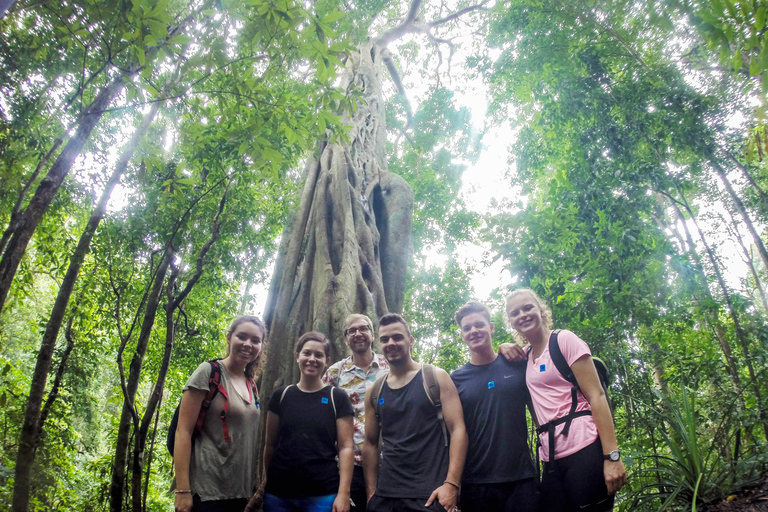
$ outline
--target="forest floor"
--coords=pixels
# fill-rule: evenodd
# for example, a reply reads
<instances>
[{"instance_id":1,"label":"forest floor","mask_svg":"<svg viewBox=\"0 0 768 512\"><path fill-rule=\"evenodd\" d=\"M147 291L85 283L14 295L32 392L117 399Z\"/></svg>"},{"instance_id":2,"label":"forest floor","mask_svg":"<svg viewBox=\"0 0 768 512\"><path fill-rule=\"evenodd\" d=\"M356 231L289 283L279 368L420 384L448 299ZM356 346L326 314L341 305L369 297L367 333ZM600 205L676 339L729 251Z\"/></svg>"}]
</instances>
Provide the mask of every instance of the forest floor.
<instances>
[{"instance_id":1,"label":"forest floor","mask_svg":"<svg viewBox=\"0 0 768 512\"><path fill-rule=\"evenodd\" d=\"M768 476L763 482L742 488L726 499L716 503L712 503L700 508L701 512L768 512Z\"/></svg>"}]
</instances>

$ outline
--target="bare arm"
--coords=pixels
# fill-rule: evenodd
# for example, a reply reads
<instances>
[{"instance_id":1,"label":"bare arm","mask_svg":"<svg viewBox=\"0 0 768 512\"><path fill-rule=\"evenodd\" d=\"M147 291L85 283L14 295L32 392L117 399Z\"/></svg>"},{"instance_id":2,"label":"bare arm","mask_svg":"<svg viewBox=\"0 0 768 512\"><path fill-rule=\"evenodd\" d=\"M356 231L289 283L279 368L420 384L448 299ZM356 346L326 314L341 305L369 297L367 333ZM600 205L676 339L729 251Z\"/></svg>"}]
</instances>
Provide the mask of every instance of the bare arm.
<instances>
[{"instance_id":1,"label":"bare arm","mask_svg":"<svg viewBox=\"0 0 768 512\"><path fill-rule=\"evenodd\" d=\"M498 349L498 353L504 357L511 362L527 360L527 356L524 348L519 345L512 343L502 343Z\"/></svg>"},{"instance_id":2,"label":"bare arm","mask_svg":"<svg viewBox=\"0 0 768 512\"><path fill-rule=\"evenodd\" d=\"M277 446L279 437L280 417L276 414L268 410L266 424L265 444L263 457L264 475L264 480L266 483L266 477L268 469Z\"/></svg>"},{"instance_id":3,"label":"bare arm","mask_svg":"<svg viewBox=\"0 0 768 512\"><path fill-rule=\"evenodd\" d=\"M584 355L575 361L571 367L580 389L589 403L592 410L592 414L602 445L603 453L607 454L618 448L613 420L607 400L592 359L589 355ZM620 460L616 462L610 461L604 461L604 475L609 494L614 494L626 484L627 480L626 472L623 462Z\"/></svg>"},{"instance_id":4,"label":"bare arm","mask_svg":"<svg viewBox=\"0 0 768 512\"><path fill-rule=\"evenodd\" d=\"M336 419L337 435L337 442L339 463L340 479L338 493L333 505L333 512L348 512L350 509L350 491L354 461L354 453L353 432L354 428L353 415L349 415Z\"/></svg>"},{"instance_id":5,"label":"bare arm","mask_svg":"<svg viewBox=\"0 0 768 512\"><path fill-rule=\"evenodd\" d=\"M365 479L367 500L370 500L376 490L380 456L379 441L380 429L378 419L371 403L371 393L367 393L365 399L365 430L364 443L362 449L364 475Z\"/></svg>"},{"instance_id":6,"label":"bare arm","mask_svg":"<svg viewBox=\"0 0 768 512\"><path fill-rule=\"evenodd\" d=\"M463 411L458 393L453 382L445 371L436 368L437 381L440 387L440 395L444 419L450 436L449 457L449 466L445 482L433 492L426 504L428 507L436 498L447 511L453 511L457 504L459 487L467 451L468 439L464 422Z\"/></svg>"},{"instance_id":7,"label":"bare arm","mask_svg":"<svg viewBox=\"0 0 768 512\"><path fill-rule=\"evenodd\" d=\"M194 428L207 392L199 389L191 388L183 392L179 413L179 418L175 435L174 454L174 461L176 480L176 488L182 490L190 490L189 470L191 455L192 439ZM176 512L190 512L192 508L192 493L178 493L175 497L174 504Z\"/></svg>"}]
</instances>

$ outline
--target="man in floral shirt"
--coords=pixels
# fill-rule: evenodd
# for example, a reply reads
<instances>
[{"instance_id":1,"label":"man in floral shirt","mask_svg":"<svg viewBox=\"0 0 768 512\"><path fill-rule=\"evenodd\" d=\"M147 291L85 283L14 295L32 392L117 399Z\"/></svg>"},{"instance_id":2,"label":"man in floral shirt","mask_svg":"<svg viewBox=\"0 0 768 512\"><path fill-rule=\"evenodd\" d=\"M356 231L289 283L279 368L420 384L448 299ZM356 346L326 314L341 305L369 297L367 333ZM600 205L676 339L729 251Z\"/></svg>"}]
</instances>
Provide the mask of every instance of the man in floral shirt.
<instances>
[{"instance_id":1,"label":"man in floral shirt","mask_svg":"<svg viewBox=\"0 0 768 512\"><path fill-rule=\"evenodd\" d=\"M352 354L332 365L324 375L323 381L343 390L349 395L354 411L354 447L355 463L351 491L351 497L354 504L350 511L365 511L367 503L362 463L362 449L365 427L365 411L364 400L366 391L378 377L389 371L389 365L383 356L373 353L372 344L374 335L372 322L368 316L353 313L346 318L344 326L345 341L351 350Z\"/></svg>"}]
</instances>

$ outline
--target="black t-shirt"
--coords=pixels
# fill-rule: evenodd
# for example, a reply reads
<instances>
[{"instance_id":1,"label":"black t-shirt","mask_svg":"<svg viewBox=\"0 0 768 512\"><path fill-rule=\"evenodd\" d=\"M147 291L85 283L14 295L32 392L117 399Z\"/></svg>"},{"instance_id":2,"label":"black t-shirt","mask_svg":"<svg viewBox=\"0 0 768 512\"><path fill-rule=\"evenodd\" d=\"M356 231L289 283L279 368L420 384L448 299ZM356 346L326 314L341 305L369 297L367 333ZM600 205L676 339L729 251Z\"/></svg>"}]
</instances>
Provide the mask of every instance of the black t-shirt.
<instances>
[{"instance_id":1,"label":"black t-shirt","mask_svg":"<svg viewBox=\"0 0 768 512\"><path fill-rule=\"evenodd\" d=\"M446 447L441 424L437 418L437 411L430 401L424 388L422 372L420 370L411 381L401 388L391 389L385 382L381 390L379 404L380 430L382 441L382 456L376 491L377 496L393 498L414 498L427 499L435 489L442 485L447 475L449 460L449 448Z\"/></svg>"},{"instance_id":2,"label":"black t-shirt","mask_svg":"<svg viewBox=\"0 0 768 512\"><path fill-rule=\"evenodd\" d=\"M510 362L500 355L494 362L480 366L467 363L452 373L451 377L456 386L461 400L469 443L462 481L471 484L485 484L509 482L536 476L527 439L527 427L525 412L528 393L525 382L525 362Z\"/></svg>"},{"instance_id":3,"label":"black t-shirt","mask_svg":"<svg viewBox=\"0 0 768 512\"><path fill-rule=\"evenodd\" d=\"M353 411L348 395L342 390L328 386L319 391L308 393L302 391L294 384L283 394L285 385L274 391L268 405L268 411L280 416L279 433L279 440L268 469L266 492L281 497L320 496L338 493L339 477L336 442L337 438L336 419L352 415ZM336 413L334 417L334 402Z\"/></svg>"}]
</instances>

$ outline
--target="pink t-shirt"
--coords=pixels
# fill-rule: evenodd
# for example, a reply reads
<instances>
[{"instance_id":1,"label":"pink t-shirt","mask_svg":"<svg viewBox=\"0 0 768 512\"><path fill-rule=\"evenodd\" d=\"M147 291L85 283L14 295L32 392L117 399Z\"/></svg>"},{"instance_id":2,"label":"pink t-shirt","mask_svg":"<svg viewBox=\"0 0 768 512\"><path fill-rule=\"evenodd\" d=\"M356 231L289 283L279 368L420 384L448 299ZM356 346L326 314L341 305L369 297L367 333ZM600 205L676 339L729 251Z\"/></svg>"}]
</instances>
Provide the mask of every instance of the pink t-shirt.
<instances>
[{"instance_id":1,"label":"pink t-shirt","mask_svg":"<svg viewBox=\"0 0 768 512\"><path fill-rule=\"evenodd\" d=\"M551 361L548 343L544 351L538 359L529 358L526 373L526 382L529 389L537 419L542 424L567 415L571 406L571 384L560 373ZM591 415L573 418L568 436L560 434L566 424L557 425L555 433L555 458L558 459L573 454L597 440L598 431ZM558 342L562 353L569 366L582 356L592 354L587 344L571 331L561 330L558 335ZM549 461L549 436L545 433L540 436L541 445L540 452L541 460ZM590 410L590 405L580 391L577 395L577 411Z\"/></svg>"}]
</instances>

